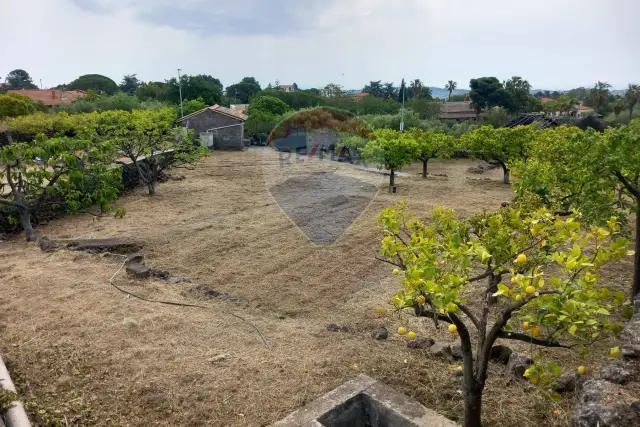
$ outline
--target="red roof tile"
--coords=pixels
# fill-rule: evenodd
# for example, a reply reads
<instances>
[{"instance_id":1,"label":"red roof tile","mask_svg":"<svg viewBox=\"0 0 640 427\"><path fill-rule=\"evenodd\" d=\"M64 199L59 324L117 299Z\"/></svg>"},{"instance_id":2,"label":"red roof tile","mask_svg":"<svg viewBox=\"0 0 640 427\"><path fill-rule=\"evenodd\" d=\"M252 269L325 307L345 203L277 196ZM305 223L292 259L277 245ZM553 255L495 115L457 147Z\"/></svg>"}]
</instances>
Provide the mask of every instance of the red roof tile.
<instances>
[{"instance_id":1,"label":"red roof tile","mask_svg":"<svg viewBox=\"0 0 640 427\"><path fill-rule=\"evenodd\" d=\"M64 104L69 104L76 100L79 96L83 96L86 92L82 91L62 91L58 89L47 89L43 90L37 89L26 89L22 90L9 90L8 93L14 93L24 95L28 97L35 102L40 101L46 105L50 106Z\"/></svg>"}]
</instances>

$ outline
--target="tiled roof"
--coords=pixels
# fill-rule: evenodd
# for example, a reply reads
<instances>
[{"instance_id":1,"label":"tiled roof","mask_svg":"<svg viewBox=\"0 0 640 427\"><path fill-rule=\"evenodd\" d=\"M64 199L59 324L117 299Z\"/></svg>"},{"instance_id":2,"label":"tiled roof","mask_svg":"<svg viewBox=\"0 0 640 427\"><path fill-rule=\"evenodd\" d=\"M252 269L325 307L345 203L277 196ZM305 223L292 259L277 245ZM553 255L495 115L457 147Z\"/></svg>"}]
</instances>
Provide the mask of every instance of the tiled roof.
<instances>
[{"instance_id":1,"label":"tiled roof","mask_svg":"<svg viewBox=\"0 0 640 427\"><path fill-rule=\"evenodd\" d=\"M205 111L210 110L239 120L246 121L248 117L244 114L238 111L235 111L229 108L221 106L216 104L193 113L178 119L177 121L182 121L189 118L200 114Z\"/></svg>"},{"instance_id":2,"label":"tiled roof","mask_svg":"<svg viewBox=\"0 0 640 427\"><path fill-rule=\"evenodd\" d=\"M76 100L79 96L83 96L86 92L82 91L62 91L58 89L47 89L43 90L37 89L26 89L22 90L9 90L8 93L14 93L24 95L28 97L35 102L40 101L46 105L50 106L64 104L69 104Z\"/></svg>"},{"instance_id":3,"label":"tiled roof","mask_svg":"<svg viewBox=\"0 0 640 427\"><path fill-rule=\"evenodd\" d=\"M462 101L458 102L445 102L440 105L440 110L439 119L450 119L471 118L475 118L476 114L472 107L470 101Z\"/></svg>"}]
</instances>

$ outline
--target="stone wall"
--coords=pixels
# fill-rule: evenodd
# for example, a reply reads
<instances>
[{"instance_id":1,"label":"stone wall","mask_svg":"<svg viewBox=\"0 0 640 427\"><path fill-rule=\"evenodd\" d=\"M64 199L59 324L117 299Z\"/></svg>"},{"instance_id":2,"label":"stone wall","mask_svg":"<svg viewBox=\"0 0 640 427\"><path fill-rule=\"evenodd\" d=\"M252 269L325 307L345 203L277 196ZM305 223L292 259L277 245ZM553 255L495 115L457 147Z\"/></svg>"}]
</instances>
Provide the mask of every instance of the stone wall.
<instances>
[{"instance_id":1,"label":"stone wall","mask_svg":"<svg viewBox=\"0 0 640 427\"><path fill-rule=\"evenodd\" d=\"M222 149L243 150L244 125L239 126L235 126L243 123L242 121L211 110L206 110L183 121L183 124L189 128L194 130L196 136L206 132L211 129L229 126L233 126L212 132L214 135L214 149Z\"/></svg>"}]
</instances>

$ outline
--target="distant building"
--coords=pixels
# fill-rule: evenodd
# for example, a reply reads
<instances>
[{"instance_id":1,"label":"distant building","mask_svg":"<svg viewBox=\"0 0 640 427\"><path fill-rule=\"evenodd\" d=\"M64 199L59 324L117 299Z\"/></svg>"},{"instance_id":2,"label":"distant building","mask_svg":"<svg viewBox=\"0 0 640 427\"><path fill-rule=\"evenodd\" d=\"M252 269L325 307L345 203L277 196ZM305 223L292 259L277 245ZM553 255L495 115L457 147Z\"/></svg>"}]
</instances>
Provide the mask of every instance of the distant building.
<instances>
[{"instance_id":1,"label":"distant building","mask_svg":"<svg viewBox=\"0 0 640 427\"><path fill-rule=\"evenodd\" d=\"M286 92L295 92L295 90L294 86L290 85L281 85L277 87L279 88L278 89L283 91Z\"/></svg>"},{"instance_id":2,"label":"distant building","mask_svg":"<svg viewBox=\"0 0 640 427\"><path fill-rule=\"evenodd\" d=\"M77 90L66 91L59 89L23 89L21 90L8 90L8 93L14 93L24 95L30 98L32 101L36 102L40 101L45 105L49 107L62 104L70 104L78 98L87 94L85 91Z\"/></svg>"},{"instance_id":3,"label":"distant building","mask_svg":"<svg viewBox=\"0 0 640 427\"><path fill-rule=\"evenodd\" d=\"M460 102L445 102L440 105L439 119L444 120L455 120L459 121L466 120L476 120L477 116L475 111L471 105L471 101L462 101Z\"/></svg>"},{"instance_id":4,"label":"distant building","mask_svg":"<svg viewBox=\"0 0 640 427\"><path fill-rule=\"evenodd\" d=\"M194 130L196 136L201 138L203 145L216 149L239 150L243 150L244 128L244 124L247 119L246 115L236 110L217 105L213 105L178 119L177 122L182 124L186 128Z\"/></svg>"}]
</instances>

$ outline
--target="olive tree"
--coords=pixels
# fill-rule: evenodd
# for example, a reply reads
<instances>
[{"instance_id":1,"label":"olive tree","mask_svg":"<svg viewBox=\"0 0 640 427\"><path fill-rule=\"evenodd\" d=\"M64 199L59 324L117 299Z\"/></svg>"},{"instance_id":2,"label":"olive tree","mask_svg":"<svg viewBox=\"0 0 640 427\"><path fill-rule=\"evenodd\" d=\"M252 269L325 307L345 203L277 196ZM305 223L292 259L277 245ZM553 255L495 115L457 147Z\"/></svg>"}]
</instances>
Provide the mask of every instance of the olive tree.
<instances>
[{"instance_id":1,"label":"olive tree","mask_svg":"<svg viewBox=\"0 0 640 427\"><path fill-rule=\"evenodd\" d=\"M87 137L61 137L47 138L41 135L29 143L11 143L0 148L0 204L14 210L25 233L27 241L35 241L37 237L31 222L32 216L40 210L51 205L62 205L70 211L75 211L90 205L97 204L105 211L109 210L111 202L116 198L121 184L120 172L119 168L109 168L115 153L114 147L110 143Z\"/></svg>"},{"instance_id":2,"label":"olive tree","mask_svg":"<svg viewBox=\"0 0 640 427\"><path fill-rule=\"evenodd\" d=\"M481 427L482 397L487 378L491 350L497 339L523 341L537 346L582 349L605 336L621 329L611 318L610 313L624 303L624 294L599 286L599 271L607 262L619 260L626 255L629 242L620 236L618 224L614 217L602 228L593 227L583 232L577 215L566 218L555 216L543 209L526 216L518 210L507 208L468 219L458 218L452 209L441 207L435 209L428 223L415 219L407 209L406 203L381 211L378 222L385 235L380 251L381 259L397 267L394 274L404 269L403 287L392 300L397 311L408 309L415 315L432 319L438 327L440 322L449 323L449 332L459 337L463 356L465 427ZM561 368L551 362L545 365L535 365L525 375L535 384L550 385ZM475 291L480 293L480 306L469 305L467 300Z\"/></svg>"},{"instance_id":3,"label":"olive tree","mask_svg":"<svg viewBox=\"0 0 640 427\"><path fill-rule=\"evenodd\" d=\"M362 148L361 153L366 160L376 164L385 169L390 171L390 189L395 186L395 172L404 166L411 164L418 154L418 146L415 140L405 133L388 129L379 129L374 132L374 138Z\"/></svg>"},{"instance_id":4,"label":"olive tree","mask_svg":"<svg viewBox=\"0 0 640 427\"><path fill-rule=\"evenodd\" d=\"M456 139L443 133L426 131L419 129L413 129L408 132L409 136L415 140L418 146L417 159L423 162L423 170L422 174L423 178L427 178L427 168L429 160L435 158L448 158L454 153Z\"/></svg>"}]
</instances>

